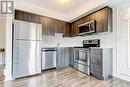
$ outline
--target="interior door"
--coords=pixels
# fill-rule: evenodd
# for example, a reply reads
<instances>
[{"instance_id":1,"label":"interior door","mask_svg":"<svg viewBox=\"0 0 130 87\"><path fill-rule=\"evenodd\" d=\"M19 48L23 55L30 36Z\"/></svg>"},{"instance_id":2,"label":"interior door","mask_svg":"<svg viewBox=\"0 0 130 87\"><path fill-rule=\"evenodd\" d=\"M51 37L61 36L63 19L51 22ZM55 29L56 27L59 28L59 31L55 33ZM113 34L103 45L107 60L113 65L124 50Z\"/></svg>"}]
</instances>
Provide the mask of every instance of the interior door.
<instances>
[{"instance_id":1,"label":"interior door","mask_svg":"<svg viewBox=\"0 0 130 87\"><path fill-rule=\"evenodd\" d=\"M40 49L40 42L36 41L30 41L16 40L14 44L13 59L13 74L14 78L16 78L32 75L37 74L41 72L41 53L39 47Z\"/></svg>"}]
</instances>

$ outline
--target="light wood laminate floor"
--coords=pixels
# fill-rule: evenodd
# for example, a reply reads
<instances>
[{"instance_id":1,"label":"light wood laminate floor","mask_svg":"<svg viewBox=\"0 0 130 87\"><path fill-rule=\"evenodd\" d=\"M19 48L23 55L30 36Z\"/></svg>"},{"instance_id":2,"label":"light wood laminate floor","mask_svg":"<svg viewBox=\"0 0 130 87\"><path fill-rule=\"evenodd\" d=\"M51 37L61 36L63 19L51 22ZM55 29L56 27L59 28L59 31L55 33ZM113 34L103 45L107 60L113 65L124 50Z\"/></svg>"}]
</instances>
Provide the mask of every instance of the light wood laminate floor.
<instances>
[{"instance_id":1,"label":"light wood laminate floor","mask_svg":"<svg viewBox=\"0 0 130 87\"><path fill-rule=\"evenodd\" d=\"M67 68L62 70L58 70L43 72L43 74L30 77L23 78L12 81L6 82L5 83L3 82L0 83L0 87L130 87L130 83L126 81L119 79L114 78L106 81L97 80L96 78L89 76L86 75L72 68Z\"/></svg>"}]
</instances>

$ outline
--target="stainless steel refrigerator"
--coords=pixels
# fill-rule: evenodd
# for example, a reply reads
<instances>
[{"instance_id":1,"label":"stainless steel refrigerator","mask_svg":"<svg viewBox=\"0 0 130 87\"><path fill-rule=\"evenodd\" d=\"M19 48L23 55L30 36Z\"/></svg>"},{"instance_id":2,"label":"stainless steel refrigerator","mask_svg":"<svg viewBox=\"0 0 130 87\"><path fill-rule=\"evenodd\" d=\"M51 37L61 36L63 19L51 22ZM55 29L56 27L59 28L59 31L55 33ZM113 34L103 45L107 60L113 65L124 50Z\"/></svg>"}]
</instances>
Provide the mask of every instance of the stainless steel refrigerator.
<instances>
[{"instance_id":1,"label":"stainless steel refrigerator","mask_svg":"<svg viewBox=\"0 0 130 87\"><path fill-rule=\"evenodd\" d=\"M41 52L42 36L42 25L40 24L33 23L22 21L15 20L14 22L13 35L13 77L14 79L27 76L33 75L41 73Z\"/></svg>"}]
</instances>

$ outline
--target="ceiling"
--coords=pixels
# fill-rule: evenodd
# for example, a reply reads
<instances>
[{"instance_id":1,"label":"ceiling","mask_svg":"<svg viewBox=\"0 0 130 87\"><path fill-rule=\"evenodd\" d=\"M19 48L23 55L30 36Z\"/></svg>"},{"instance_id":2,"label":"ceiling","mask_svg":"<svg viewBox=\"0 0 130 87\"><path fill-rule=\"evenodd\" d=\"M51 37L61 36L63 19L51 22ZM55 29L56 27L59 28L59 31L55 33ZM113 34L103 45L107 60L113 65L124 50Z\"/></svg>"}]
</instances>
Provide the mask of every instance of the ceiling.
<instances>
[{"instance_id":1,"label":"ceiling","mask_svg":"<svg viewBox=\"0 0 130 87\"><path fill-rule=\"evenodd\" d=\"M86 13L87 12L91 11L91 10L104 4L112 0L69 0L69 2L64 4L60 3L60 0L16 0L15 3L15 8L21 10L30 12L42 15L47 16L58 19L66 21L68 21L68 22Z\"/></svg>"},{"instance_id":2,"label":"ceiling","mask_svg":"<svg viewBox=\"0 0 130 87\"><path fill-rule=\"evenodd\" d=\"M38 7L46 9L51 11L55 11L55 12L67 15L72 13L73 12L74 12L78 9L82 7L84 5L90 2L91 1L95 1L93 0L71 0L67 3L64 4L60 3L60 0L19 0L17 1L24 2L25 2L32 5L38 6Z\"/></svg>"}]
</instances>

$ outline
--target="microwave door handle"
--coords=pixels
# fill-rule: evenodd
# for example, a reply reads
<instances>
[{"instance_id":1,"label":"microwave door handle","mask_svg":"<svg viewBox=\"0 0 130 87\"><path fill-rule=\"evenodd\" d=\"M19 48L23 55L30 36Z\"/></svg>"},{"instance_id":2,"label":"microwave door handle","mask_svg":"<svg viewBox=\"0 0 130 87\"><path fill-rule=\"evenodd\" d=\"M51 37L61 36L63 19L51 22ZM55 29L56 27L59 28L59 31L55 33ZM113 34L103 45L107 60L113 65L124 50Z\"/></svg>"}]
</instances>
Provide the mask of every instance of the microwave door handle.
<instances>
[{"instance_id":1,"label":"microwave door handle","mask_svg":"<svg viewBox=\"0 0 130 87\"><path fill-rule=\"evenodd\" d=\"M91 28L90 25L89 23L88 27L90 32L91 29L89 28Z\"/></svg>"},{"instance_id":2,"label":"microwave door handle","mask_svg":"<svg viewBox=\"0 0 130 87\"><path fill-rule=\"evenodd\" d=\"M90 23L89 28L90 32L93 28L93 27Z\"/></svg>"}]
</instances>

